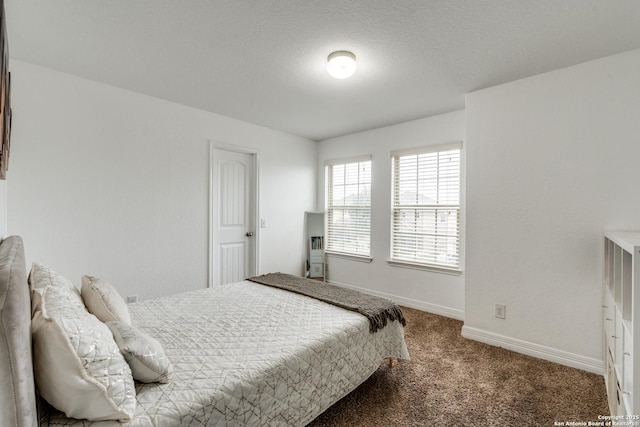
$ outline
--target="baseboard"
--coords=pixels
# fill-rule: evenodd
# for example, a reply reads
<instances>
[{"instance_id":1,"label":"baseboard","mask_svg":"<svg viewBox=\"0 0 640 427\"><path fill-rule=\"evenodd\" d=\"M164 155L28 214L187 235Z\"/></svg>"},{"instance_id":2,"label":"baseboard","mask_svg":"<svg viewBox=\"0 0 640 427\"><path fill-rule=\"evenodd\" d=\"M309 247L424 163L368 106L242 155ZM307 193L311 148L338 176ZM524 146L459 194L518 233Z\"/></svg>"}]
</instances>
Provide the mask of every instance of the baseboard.
<instances>
[{"instance_id":1,"label":"baseboard","mask_svg":"<svg viewBox=\"0 0 640 427\"><path fill-rule=\"evenodd\" d=\"M363 293L381 297L388 299L400 305L435 314L459 320L464 320L464 311L421 301L395 295L387 293L359 287L340 282L332 281L330 279L329 283L342 287L356 290Z\"/></svg>"},{"instance_id":2,"label":"baseboard","mask_svg":"<svg viewBox=\"0 0 640 427\"><path fill-rule=\"evenodd\" d=\"M604 375L604 365L602 360L587 357L545 346L513 338L467 326L463 326L462 333L463 337L510 350L516 352L557 363L601 375Z\"/></svg>"},{"instance_id":3,"label":"baseboard","mask_svg":"<svg viewBox=\"0 0 640 427\"><path fill-rule=\"evenodd\" d=\"M462 333L463 337L523 354L601 375L604 375L604 364L602 360L587 357L557 349L517 339L467 326L462 326ZM395 302L400 305L459 320L464 320L464 311L425 302L356 286L336 281L328 281L332 284L359 291L368 294L382 297Z\"/></svg>"}]
</instances>

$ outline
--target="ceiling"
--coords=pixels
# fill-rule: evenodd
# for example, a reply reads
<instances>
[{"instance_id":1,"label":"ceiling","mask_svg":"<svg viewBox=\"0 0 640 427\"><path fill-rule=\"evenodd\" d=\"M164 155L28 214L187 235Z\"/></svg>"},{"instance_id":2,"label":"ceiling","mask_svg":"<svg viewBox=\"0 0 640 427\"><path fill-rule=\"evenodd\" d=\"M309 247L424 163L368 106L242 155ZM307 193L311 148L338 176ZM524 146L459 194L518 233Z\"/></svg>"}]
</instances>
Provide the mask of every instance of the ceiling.
<instances>
[{"instance_id":1,"label":"ceiling","mask_svg":"<svg viewBox=\"0 0 640 427\"><path fill-rule=\"evenodd\" d=\"M5 0L10 57L133 91L317 140L319 140L464 108L464 93L640 47L640 0L214 0ZM351 50L358 58L358 72L348 80L335 80L325 72L326 57L334 50Z\"/></svg>"}]
</instances>

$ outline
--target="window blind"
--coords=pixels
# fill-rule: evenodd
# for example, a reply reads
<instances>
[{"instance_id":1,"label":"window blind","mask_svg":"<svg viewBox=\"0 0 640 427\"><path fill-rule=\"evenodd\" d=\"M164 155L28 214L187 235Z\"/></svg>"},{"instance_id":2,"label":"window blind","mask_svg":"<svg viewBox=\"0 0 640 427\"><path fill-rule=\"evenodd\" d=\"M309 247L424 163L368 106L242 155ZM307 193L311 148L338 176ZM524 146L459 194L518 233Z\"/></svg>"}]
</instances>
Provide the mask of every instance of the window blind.
<instances>
[{"instance_id":1,"label":"window blind","mask_svg":"<svg viewBox=\"0 0 640 427\"><path fill-rule=\"evenodd\" d=\"M451 269L459 269L460 225L460 158L461 144L449 145L406 152L394 153L392 157L392 174L393 178L392 197L391 261L395 261Z\"/></svg>"},{"instance_id":2,"label":"window blind","mask_svg":"<svg viewBox=\"0 0 640 427\"><path fill-rule=\"evenodd\" d=\"M361 256L370 256L370 222L371 200L371 160L362 160L328 164L325 169L326 181L327 242L326 251Z\"/></svg>"}]
</instances>

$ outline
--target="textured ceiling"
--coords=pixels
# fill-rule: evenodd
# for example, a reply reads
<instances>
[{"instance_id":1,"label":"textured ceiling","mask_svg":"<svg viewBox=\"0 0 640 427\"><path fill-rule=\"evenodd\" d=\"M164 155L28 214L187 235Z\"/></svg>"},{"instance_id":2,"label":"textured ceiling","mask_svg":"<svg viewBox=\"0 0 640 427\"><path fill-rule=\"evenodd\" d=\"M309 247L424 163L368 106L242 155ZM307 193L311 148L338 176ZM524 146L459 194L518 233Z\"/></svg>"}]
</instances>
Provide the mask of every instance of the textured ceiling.
<instances>
[{"instance_id":1,"label":"textured ceiling","mask_svg":"<svg viewBox=\"0 0 640 427\"><path fill-rule=\"evenodd\" d=\"M464 93L640 47L640 1L634 0L367 0L5 0L11 57L130 90L317 140L464 108ZM334 50L351 50L358 58L358 71L351 79L335 80L325 72L326 56Z\"/></svg>"}]
</instances>

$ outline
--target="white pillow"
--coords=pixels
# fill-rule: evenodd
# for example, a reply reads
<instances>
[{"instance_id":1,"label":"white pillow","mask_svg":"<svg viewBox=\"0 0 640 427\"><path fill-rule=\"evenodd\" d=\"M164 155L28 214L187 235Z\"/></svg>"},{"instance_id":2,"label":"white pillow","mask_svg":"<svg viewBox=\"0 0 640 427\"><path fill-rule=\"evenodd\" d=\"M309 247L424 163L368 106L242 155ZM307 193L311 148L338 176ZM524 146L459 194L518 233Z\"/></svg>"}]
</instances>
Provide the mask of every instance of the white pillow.
<instances>
[{"instance_id":1,"label":"white pillow","mask_svg":"<svg viewBox=\"0 0 640 427\"><path fill-rule=\"evenodd\" d=\"M34 273L31 277L32 290L40 296L39 307L35 312L32 322L34 373L39 392L51 405L62 411L69 417L94 421L107 420L129 421L135 410L135 387L130 368L118 348L108 327L94 316L87 312L85 308L68 302L76 297L73 290L63 286L46 285L44 277Z\"/></svg>"},{"instance_id":2,"label":"white pillow","mask_svg":"<svg viewBox=\"0 0 640 427\"><path fill-rule=\"evenodd\" d=\"M130 325L116 321L110 321L106 323L111 331L116 343L130 366L134 379L144 383L150 383L154 382L167 383L171 377L172 371L172 366L169 360L166 356L162 345L156 340L142 331Z\"/></svg>"},{"instance_id":3,"label":"white pillow","mask_svg":"<svg viewBox=\"0 0 640 427\"><path fill-rule=\"evenodd\" d=\"M71 307L84 307L84 303L81 297L80 291L76 288L74 284L53 270L39 263L33 263L32 268L30 272L28 281L31 286L32 296L32 316L41 309L42 295L47 288L51 287L50 292L58 294L58 298L67 298L67 304Z\"/></svg>"},{"instance_id":4,"label":"white pillow","mask_svg":"<svg viewBox=\"0 0 640 427\"><path fill-rule=\"evenodd\" d=\"M101 279L86 275L82 277L82 284L81 295L87 310L103 322L112 321L120 321L130 325L131 323L129 312L126 303L112 285Z\"/></svg>"}]
</instances>

